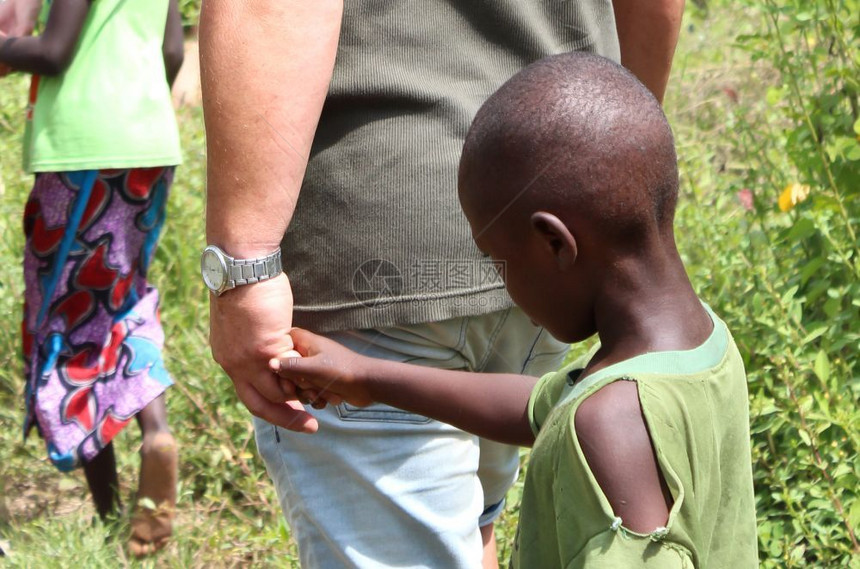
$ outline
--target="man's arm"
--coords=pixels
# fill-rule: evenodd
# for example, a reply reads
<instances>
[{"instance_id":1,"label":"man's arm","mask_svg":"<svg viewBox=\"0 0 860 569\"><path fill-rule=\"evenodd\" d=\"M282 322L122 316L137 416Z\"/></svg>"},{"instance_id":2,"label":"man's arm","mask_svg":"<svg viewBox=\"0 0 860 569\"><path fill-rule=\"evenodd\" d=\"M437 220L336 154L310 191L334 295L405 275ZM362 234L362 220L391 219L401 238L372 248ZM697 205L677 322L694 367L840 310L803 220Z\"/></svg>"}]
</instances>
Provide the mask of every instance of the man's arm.
<instances>
[{"instance_id":1,"label":"man's arm","mask_svg":"<svg viewBox=\"0 0 860 569\"><path fill-rule=\"evenodd\" d=\"M482 437L508 444L531 446L535 440L528 417L528 402L538 378L513 374L496 374L443 370L371 358L357 354L331 340L313 334L305 330L293 329L291 333L300 357L294 357L295 353L272 359L270 366L282 377L296 384L304 395L333 403L343 400L358 406L379 402L441 421Z\"/></svg>"},{"instance_id":2,"label":"man's arm","mask_svg":"<svg viewBox=\"0 0 860 569\"><path fill-rule=\"evenodd\" d=\"M15 70L42 75L50 76L62 74L71 63L75 50L90 4L90 0L55 0L53 4L43 33L38 36L5 37L0 31L0 63L8 66Z\"/></svg>"},{"instance_id":3,"label":"man's arm","mask_svg":"<svg viewBox=\"0 0 860 569\"><path fill-rule=\"evenodd\" d=\"M277 249L291 219L302 182L312 142L333 69L343 7L342 0L207 0L202 7L200 25L200 55L208 166L206 224L207 241L237 258L260 257ZM283 353L293 345L289 335L292 317L292 294L286 274L265 282L233 289L220 297L210 296L210 339L213 355L231 378L240 399L253 414L285 428L302 431L316 431L316 422L295 399L291 386L279 380L267 365L268 359Z\"/></svg>"},{"instance_id":4,"label":"man's arm","mask_svg":"<svg viewBox=\"0 0 860 569\"><path fill-rule=\"evenodd\" d=\"M684 0L613 0L621 53L621 63L635 75L654 95L662 103L669 77L673 57L679 34L684 7Z\"/></svg>"}]
</instances>

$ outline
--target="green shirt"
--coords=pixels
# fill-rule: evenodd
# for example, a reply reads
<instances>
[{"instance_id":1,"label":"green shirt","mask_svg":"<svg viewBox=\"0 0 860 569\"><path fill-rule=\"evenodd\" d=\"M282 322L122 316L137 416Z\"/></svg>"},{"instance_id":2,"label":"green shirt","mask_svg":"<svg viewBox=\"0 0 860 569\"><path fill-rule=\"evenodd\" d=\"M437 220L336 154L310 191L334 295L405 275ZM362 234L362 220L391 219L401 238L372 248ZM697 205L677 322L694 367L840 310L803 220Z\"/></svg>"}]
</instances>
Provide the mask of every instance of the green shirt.
<instances>
[{"instance_id":1,"label":"green shirt","mask_svg":"<svg viewBox=\"0 0 860 569\"><path fill-rule=\"evenodd\" d=\"M690 351L648 353L613 365L577 381L585 360L543 377L534 389L529 406L530 420L537 435L526 477L512 566L527 569L623 568L744 569L757 567L757 545L750 447L748 396L743 362L724 323L712 315L715 329L705 343ZM637 382L640 402L660 467L674 500L667 525L646 536L629 531L615 514L588 467L575 431L574 417L579 404L602 387L619 379Z\"/></svg>"},{"instance_id":2,"label":"green shirt","mask_svg":"<svg viewBox=\"0 0 860 569\"><path fill-rule=\"evenodd\" d=\"M24 151L24 167L31 172L162 166L177 165L181 160L179 137L163 60L162 47L169 0L94 0L88 12L70 65L64 73L55 77L39 77L32 117L25 134Z\"/></svg>"}]
</instances>

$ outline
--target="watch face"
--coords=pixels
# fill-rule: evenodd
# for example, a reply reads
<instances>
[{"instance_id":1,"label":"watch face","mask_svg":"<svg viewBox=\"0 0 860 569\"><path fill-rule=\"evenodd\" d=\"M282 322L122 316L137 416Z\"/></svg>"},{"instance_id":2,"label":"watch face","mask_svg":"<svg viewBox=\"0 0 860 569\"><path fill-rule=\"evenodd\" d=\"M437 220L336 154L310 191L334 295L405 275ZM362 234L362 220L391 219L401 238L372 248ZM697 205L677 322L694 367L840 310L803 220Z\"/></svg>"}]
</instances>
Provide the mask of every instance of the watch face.
<instances>
[{"instance_id":1,"label":"watch face","mask_svg":"<svg viewBox=\"0 0 860 569\"><path fill-rule=\"evenodd\" d=\"M201 259L201 271L204 282L208 288L214 292L218 291L223 287L226 277L226 267L223 260L214 250L207 248L204 252Z\"/></svg>"}]
</instances>

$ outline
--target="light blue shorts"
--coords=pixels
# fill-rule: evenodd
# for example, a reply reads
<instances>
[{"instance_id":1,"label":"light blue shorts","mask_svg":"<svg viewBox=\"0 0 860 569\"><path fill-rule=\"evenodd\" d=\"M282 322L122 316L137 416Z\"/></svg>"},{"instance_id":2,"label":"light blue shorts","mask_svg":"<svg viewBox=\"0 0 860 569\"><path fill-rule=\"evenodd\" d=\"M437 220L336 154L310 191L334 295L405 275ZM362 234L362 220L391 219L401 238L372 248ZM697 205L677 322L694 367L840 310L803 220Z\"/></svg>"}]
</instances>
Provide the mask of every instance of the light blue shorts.
<instances>
[{"instance_id":1,"label":"light blue shorts","mask_svg":"<svg viewBox=\"0 0 860 569\"><path fill-rule=\"evenodd\" d=\"M390 568L474 569L481 566L482 548L479 526L490 523L501 513L506 492L518 476L518 449L478 438L442 423L380 404L359 408L345 404L313 411L320 423L319 432L313 435L292 433L255 418L256 441L299 549L302 566L309 569L366 568ZM393 328L336 333L329 336L353 350L369 356L444 369L539 375L559 368L568 347L532 324L520 310L515 308L480 316Z\"/></svg>"}]
</instances>

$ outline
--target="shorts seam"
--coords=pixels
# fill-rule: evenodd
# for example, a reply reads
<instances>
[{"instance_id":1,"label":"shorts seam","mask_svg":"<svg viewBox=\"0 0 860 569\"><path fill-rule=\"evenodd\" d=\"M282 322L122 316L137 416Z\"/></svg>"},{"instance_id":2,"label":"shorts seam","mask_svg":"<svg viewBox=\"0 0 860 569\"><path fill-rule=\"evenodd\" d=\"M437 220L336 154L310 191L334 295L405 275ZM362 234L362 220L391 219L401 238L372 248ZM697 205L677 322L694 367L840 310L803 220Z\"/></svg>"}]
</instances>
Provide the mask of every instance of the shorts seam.
<instances>
[{"instance_id":1,"label":"shorts seam","mask_svg":"<svg viewBox=\"0 0 860 569\"><path fill-rule=\"evenodd\" d=\"M534 353L536 347L541 337L544 332L544 328L540 327L536 335L529 350L528 354L525 360L522 365L521 369L520 374L524 374L528 366L536 356Z\"/></svg>"},{"instance_id":2,"label":"shorts seam","mask_svg":"<svg viewBox=\"0 0 860 569\"><path fill-rule=\"evenodd\" d=\"M459 337L457 343L453 348L454 351L464 356L463 349L465 348L466 340L466 330L470 321L473 317L471 316L462 318L460 325ZM469 359L464 357L464 361Z\"/></svg>"},{"instance_id":3,"label":"shorts seam","mask_svg":"<svg viewBox=\"0 0 860 569\"><path fill-rule=\"evenodd\" d=\"M513 309L511 308L505 310L499 322L491 334L485 346L485 352L483 357L480 362L476 367L474 371L483 371L492 354L496 339L501 332Z\"/></svg>"}]
</instances>

